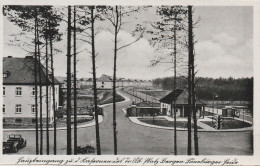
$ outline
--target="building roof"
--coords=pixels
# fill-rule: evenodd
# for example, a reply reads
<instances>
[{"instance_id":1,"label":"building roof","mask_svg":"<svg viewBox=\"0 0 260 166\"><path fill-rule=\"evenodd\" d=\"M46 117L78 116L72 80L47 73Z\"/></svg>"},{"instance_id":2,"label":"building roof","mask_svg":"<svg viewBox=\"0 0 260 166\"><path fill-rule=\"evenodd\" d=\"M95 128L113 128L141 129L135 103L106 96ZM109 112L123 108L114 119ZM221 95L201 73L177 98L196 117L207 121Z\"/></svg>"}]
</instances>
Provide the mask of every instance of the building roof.
<instances>
[{"instance_id":1,"label":"building roof","mask_svg":"<svg viewBox=\"0 0 260 166\"><path fill-rule=\"evenodd\" d=\"M139 103L136 103L136 106L139 107L146 107L144 108L151 107L156 107L154 108L159 107L160 107L160 103L155 103L154 101L154 103L147 101L143 101Z\"/></svg>"},{"instance_id":2,"label":"building roof","mask_svg":"<svg viewBox=\"0 0 260 166\"><path fill-rule=\"evenodd\" d=\"M67 82L66 81L67 78L65 77L57 76L56 79L61 83Z\"/></svg>"},{"instance_id":3,"label":"building roof","mask_svg":"<svg viewBox=\"0 0 260 166\"><path fill-rule=\"evenodd\" d=\"M161 99L159 101L163 103L172 104L175 100L177 105L187 105L188 103L188 92L186 90L180 89L176 89L176 90L171 92L167 95ZM200 100L200 99L196 97L196 105L206 105L205 103Z\"/></svg>"},{"instance_id":4,"label":"building roof","mask_svg":"<svg viewBox=\"0 0 260 166\"><path fill-rule=\"evenodd\" d=\"M99 82L112 82L113 81L111 77L107 75L104 75L104 74L99 78L96 80Z\"/></svg>"},{"instance_id":5,"label":"building roof","mask_svg":"<svg viewBox=\"0 0 260 166\"><path fill-rule=\"evenodd\" d=\"M35 84L35 75L34 70L35 60L32 56L28 56L24 58L20 58L14 57L8 56L10 57L3 57L3 74L7 73L7 77L3 78L3 84L6 85L12 85L29 84L27 85ZM45 84L46 86L46 83L50 84L51 82L51 76L45 73L46 71L45 67L42 64L40 68L40 70L42 83L43 85ZM55 77L54 82L56 84L60 84L60 83ZM39 77L37 77L37 83L39 83ZM47 82L46 81L46 76L47 78Z\"/></svg>"}]
</instances>

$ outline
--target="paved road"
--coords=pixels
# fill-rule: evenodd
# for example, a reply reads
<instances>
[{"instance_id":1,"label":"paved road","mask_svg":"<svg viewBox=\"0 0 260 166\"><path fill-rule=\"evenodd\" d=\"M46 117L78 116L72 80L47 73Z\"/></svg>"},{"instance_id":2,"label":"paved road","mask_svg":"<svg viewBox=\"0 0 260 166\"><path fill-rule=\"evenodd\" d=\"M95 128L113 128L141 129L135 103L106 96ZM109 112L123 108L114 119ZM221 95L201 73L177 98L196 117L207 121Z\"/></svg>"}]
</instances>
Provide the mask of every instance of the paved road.
<instances>
[{"instance_id":1,"label":"paved road","mask_svg":"<svg viewBox=\"0 0 260 166\"><path fill-rule=\"evenodd\" d=\"M128 119L125 116L121 109L124 108L132 102L127 100L127 102L117 103L117 118L118 140L118 154L155 155L166 155L173 154L173 131L146 127L134 124ZM199 132L199 150L201 155L251 155L251 131L244 132ZM112 105L104 107L104 120L100 125L101 147L102 154L113 154L113 143L112 120ZM78 130L78 145L85 146L83 145L90 144L95 146L95 127L86 127ZM35 132L31 131L15 132L22 134L28 141L26 148L19 150L18 154L35 154ZM178 154L186 155L187 148L187 131L177 131L178 150ZM58 154L66 154L66 130L57 131L58 137L58 151L57 149ZM53 147L53 133L50 131L50 147ZM4 137L11 133L9 132L4 132ZM45 142L45 134L44 137L44 147L46 147ZM44 150L44 154L46 154L46 150ZM132 97L126 94L127 97Z\"/></svg>"}]
</instances>

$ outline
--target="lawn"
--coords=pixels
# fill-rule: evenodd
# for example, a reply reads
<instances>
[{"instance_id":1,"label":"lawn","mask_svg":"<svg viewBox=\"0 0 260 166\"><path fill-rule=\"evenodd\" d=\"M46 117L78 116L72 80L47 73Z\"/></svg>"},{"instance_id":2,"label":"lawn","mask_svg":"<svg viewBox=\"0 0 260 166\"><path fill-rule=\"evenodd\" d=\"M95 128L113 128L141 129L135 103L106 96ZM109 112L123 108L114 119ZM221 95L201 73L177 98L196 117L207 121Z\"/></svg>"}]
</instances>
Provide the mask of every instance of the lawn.
<instances>
[{"instance_id":1,"label":"lawn","mask_svg":"<svg viewBox=\"0 0 260 166\"><path fill-rule=\"evenodd\" d=\"M240 121L241 120L231 119L224 119L222 123L222 129L235 129L247 127L253 126L252 125L246 122ZM201 123L204 123L214 128L215 127L214 122L214 120L212 124L212 121L205 121Z\"/></svg>"},{"instance_id":2,"label":"lawn","mask_svg":"<svg viewBox=\"0 0 260 166\"><path fill-rule=\"evenodd\" d=\"M172 121L168 121L167 119L163 118L156 118L155 117L154 122L152 118L139 118L137 119L144 123L160 126L167 127L174 127L174 122ZM176 121L176 127L179 128L187 128L187 121ZM202 129L202 128L198 126L198 129ZM192 123L192 127L194 127L193 125Z\"/></svg>"},{"instance_id":3,"label":"lawn","mask_svg":"<svg viewBox=\"0 0 260 166\"><path fill-rule=\"evenodd\" d=\"M6 124L8 123L3 123L3 128L34 128L35 126L35 124L33 123L28 124L26 123L27 124L21 123L12 123L12 124L10 123ZM85 124L91 122L93 119L93 117L78 117L77 119L77 123L80 124ZM65 127L66 125L66 119L65 117L63 118L58 118L57 121L57 127ZM71 121L72 126L74 124L74 120L72 116ZM45 128L46 126L45 119L43 122L43 127ZM52 128L54 124L52 123L53 124L49 124L49 128ZM40 128L40 125L39 126Z\"/></svg>"}]
</instances>

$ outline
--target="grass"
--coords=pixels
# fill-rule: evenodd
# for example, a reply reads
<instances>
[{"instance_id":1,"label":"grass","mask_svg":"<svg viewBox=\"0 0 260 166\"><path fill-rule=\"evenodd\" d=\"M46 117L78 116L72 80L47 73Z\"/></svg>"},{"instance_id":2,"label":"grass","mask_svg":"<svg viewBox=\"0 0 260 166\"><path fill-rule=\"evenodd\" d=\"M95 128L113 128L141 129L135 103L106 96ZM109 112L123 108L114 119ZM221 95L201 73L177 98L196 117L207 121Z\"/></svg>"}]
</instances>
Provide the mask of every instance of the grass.
<instances>
[{"instance_id":1,"label":"grass","mask_svg":"<svg viewBox=\"0 0 260 166\"><path fill-rule=\"evenodd\" d=\"M253 126L252 125L246 122L240 121L241 120L231 119L224 119L222 123L222 129L235 129L247 127ZM214 120L212 124L212 121L204 121L201 123L204 123L214 128L215 127Z\"/></svg>"},{"instance_id":2,"label":"grass","mask_svg":"<svg viewBox=\"0 0 260 166\"><path fill-rule=\"evenodd\" d=\"M80 94L77 98L77 107L85 107L90 106L94 104L94 98L91 96L80 96ZM113 97L111 89L110 91L98 91L98 95L102 96L102 97L99 101L98 99L98 104L105 104L112 103L113 101ZM116 94L116 102L124 101L125 100L122 96L117 93ZM65 96L64 99L63 109L66 110L67 101ZM71 103L73 107L74 104L74 100L72 96ZM84 92L84 90L82 90L78 92ZM83 93L81 93L85 95L87 94ZM93 94L89 94L87 95L91 95Z\"/></svg>"},{"instance_id":3,"label":"grass","mask_svg":"<svg viewBox=\"0 0 260 166\"><path fill-rule=\"evenodd\" d=\"M154 125L166 127L174 127L174 122L172 121L168 121L167 119L163 118L156 118L155 117L154 122L152 118L146 119L148 118L138 118L141 122ZM176 127L179 128L187 128L187 121L176 121ZM202 129L202 128L198 126L198 129ZM194 127L193 125L192 123L192 127Z\"/></svg>"},{"instance_id":4,"label":"grass","mask_svg":"<svg viewBox=\"0 0 260 166\"><path fill-rule=\"evenodd\" d=\"M28 124L18 123L11 124L9 123L7 124L3 123L3 128L31 128L35 127L35 124L33 123ZM89 122L93 120L93 117L78 117L77 119L77 123L80 124L84 124ZM57 127L62 127L66 126L66 118L58 118L57 121ZM71 118L71 124L74 124L73 118ZM49 128L52 128L53 126L53 124L49 124ZM44 129L46 127L45 122L43 125Z\"/></svg>"}]
</instances>

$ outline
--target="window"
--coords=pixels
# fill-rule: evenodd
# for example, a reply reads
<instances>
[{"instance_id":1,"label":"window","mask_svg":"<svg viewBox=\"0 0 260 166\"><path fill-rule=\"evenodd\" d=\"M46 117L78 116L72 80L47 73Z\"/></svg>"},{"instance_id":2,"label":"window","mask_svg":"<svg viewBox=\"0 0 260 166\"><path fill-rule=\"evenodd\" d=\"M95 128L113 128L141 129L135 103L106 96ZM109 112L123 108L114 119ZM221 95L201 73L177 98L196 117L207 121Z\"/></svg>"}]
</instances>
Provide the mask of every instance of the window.
<instances>
[{"instance_id":1,"label":"window","mask_svg":"<svg viewBox=\"0 0 260 166\"><path fill-rule=\"evenodd\" d=\"M21 104L17 104L16 107L15 113L22 113Z\"/></svg>"},{"instance_id":2,"label":"window","mask_svg":"<svg viewBox=\"0 0 260 166\"><path fill-rule=\"evenodd\" d=\"M3 78L7 78L10 74L10 73L11 72L7 71L3 73Z\"/></svg>"},{"instance_id":3,"label":"window","mask_svg":"<svg viewBox=\"0 0 260 166\"><path fill-rule=\"evenodd\" d=\"M21 96L22 94L22 88L20 87L16 87L15 95L17 96Z\"/></svg>"},{"instance_id":4,"label":"window","mask_svg":"<svg viewBox=\"0 0 260 166\"><path fill-rule=\"evenodd\" d=\"M16 120L15 118L15 123L22 123L22 119L21 118L17 118Z\"/></svg>"},{"instance_id":5,"label":"window","mask_svg":"<svg viewBox=\"0 0 260 166\"><path fill-rule=\"evenodd\" d=\"M3 94L5 97L5 87L3 87Z\"/></svg>"},{"instance_id":6,"label":"window","mask_svg":"<svg viewBox=\"0 0 260 166\"><path fill-rule=\"evenodd\" d=\"M35 87L32 88L31 96L35 96Z\"/></svg>"},{"instance_id":7,"label":"window","mask_svg":"<svg viewBox=\"0 0 260 166\"><path fill-rule=\"evenodd\" d=\"M35 109L36 111L35 106L36 105L31 105L31 112L34 113L35 113Z\"/></svg>"},{"instance_id":8,"label":"window","mask_svg":"<svg viewBox=\"0 0 260 166\"><path fill-rule=\"evenodd\" d=\"M32 120L32 123L36 123L36 119L34 117Z\"/></svg>"},{"instance_id":9,"label":"window","mask_svg":"<svg viewBox=\"0 0 260 166\"><path fill-rule=\"evenodd\" d=\"M5 113L5 104L3 104L3 113Z\"/></svg>"}]
</instances>

